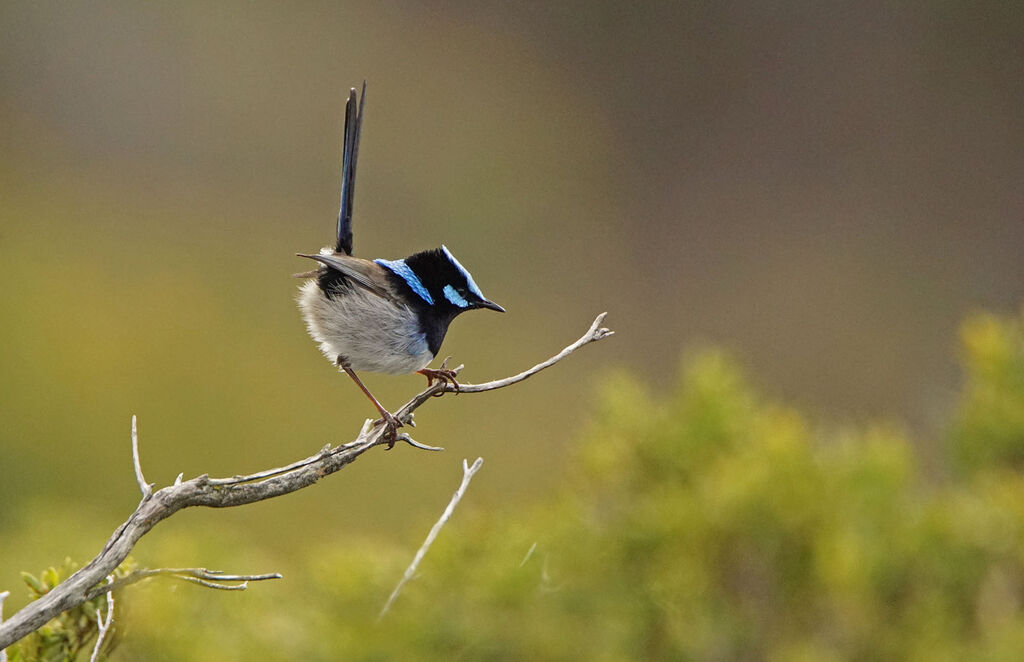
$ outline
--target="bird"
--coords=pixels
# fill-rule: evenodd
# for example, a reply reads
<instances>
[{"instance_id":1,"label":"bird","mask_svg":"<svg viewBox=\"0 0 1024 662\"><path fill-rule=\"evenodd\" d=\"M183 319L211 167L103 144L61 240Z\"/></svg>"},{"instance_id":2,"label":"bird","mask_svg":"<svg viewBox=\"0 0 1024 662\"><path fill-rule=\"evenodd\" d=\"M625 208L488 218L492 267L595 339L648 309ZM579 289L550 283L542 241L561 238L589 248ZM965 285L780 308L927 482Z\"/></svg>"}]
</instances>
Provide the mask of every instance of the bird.
<instances>
[{"instance_id":1,"label":"bird","mask_svg":"<svg viewBox=\"0 0 1024 662\"><path fill-rule=\"evenodd\" d=\"M353 256L352 217L356 168L366 97L366 81L358 98L355 88L350 89L345 112L340 209L337 222L336 243L317 252L295 254L319 262L315 269L295 276L308 279L300 286L297 302L308 332L326 358L347 374L370 400L381 416L374 424L383 424L392 446L401 422L380 403L358 376L356 371L397 375L417 372L427 378L428 388L436 379L458 387L455 372L446 368L446 362L436 369L427 368L437 355L452 320L465 311L483 309L505 312L503 307L485 297L471 275L445 245L395 260L382 259L368 260Z\"/></svg>"}]
</instances>

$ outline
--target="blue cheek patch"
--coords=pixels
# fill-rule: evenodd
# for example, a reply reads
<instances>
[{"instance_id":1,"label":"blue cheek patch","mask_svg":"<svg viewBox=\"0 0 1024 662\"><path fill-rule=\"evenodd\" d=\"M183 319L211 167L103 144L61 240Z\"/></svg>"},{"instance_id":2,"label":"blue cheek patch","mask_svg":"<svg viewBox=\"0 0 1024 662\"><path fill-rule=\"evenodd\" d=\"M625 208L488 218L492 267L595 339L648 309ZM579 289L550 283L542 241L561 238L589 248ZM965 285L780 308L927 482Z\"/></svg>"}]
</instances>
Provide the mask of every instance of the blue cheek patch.
<instances>
[{"instance_id":1,"label":"blue cheek patch","mask_svg":"<svg viewBox=\"0 0 1024 662\"><path fill-rule=\"evenodd\" d=\"M464 277L471 292L482 299L486 298L480 290L467 269L465 269L448 249L446 246L442 245L442 250L449 260Z\"/></svg>"},{"instance_id":2,"label":"blue cheek patch","mask_svg":"<svg viewBox=\"0 0 1024 662\"><path fill-rule=\"evenodd\" d=\"M376 259L374 262L388 269L398 276L402 278L418 296L430 305L434 304L432 297L420 280L404 260L391 260Z\"/></svg>"},{"instance_id":3,"label":"blue cheek patch","mask_svg":"<svg viewBox=\"0 0 1024 662\"><path fill-rule=\"evenodd\" d=\"M469 302L458 293L453 286L449 284L444 287L443 292L447 300L457 307L464 308L469 307Z\"/></svg>"}]
</instances>

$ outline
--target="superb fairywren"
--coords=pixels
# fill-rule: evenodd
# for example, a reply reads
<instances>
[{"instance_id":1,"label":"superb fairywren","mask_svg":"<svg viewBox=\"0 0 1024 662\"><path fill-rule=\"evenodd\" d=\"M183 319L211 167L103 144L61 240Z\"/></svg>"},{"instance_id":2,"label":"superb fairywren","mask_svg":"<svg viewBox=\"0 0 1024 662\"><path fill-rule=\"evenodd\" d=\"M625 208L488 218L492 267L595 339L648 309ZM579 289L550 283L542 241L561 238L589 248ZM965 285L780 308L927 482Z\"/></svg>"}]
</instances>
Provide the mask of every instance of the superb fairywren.
<instances>
[{"instance_id":1,"label":"superb fairywren","mask_svg":"<svg viewBox=\"0 0 1024 662\"><path fill-rule=\"evenodd\" d=\"M468 310L483 308L504 312L503 308L485 297L470 275L445 246L417 253L400 260L368 260L352 257L352 234L351 223L356 165L365 100L365 81L357 107L356 89L351 89L346 107L342 172L341 205L337 226L337 242L334 248L326 247L317 254L298 254L320 262L320 268L297 276L310 278L301 287L298 303L309 333L326 357L346 372L374 404L392 435L402 424L380 404L357 376L355 370L395 374L418 372L426 376L429 385L436 379L455 383L455 373L443 367L431 370L426 367L438 353L449 325L456 316Z\"/></svg>"}]
</instances>

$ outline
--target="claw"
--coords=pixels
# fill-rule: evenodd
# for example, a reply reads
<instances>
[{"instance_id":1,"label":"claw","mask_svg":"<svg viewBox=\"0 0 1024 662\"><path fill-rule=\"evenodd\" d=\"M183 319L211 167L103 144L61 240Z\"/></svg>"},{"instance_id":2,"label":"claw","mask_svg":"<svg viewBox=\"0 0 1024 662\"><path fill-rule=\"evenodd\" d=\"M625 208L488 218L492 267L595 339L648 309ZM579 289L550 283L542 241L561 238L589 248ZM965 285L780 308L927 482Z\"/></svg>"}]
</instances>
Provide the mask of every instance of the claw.
<instances>
[{"instance_id":1,"label":"claw","mask_svg":"<svg viewBox=\"0 0 1024 662\"><path fill-rule=\"evenodd\" d=\"M381 412L383 418L375 420L374 426L381 424L385 425L384 439L387 444L386 450L391 450L395 445L397 438L397 429L403 427L403 423L390 413L385 410Z\"/></svg>"},{"instance_id":2,"label":"claw","mask_svg":"<svg viewBox=\"0 0 1024 662\"><path fill-rule=\"evenodd\" d=\"M436 380L453 385L456 395L461 390L456 379L457 375L456 371L443 367L447 362L446 358L439 369L424 368L416 372L426 377L428 388L433 385L434 380ZM433 395L439 397L445 392L443 390Z\"/></svg>"}]
</instances>

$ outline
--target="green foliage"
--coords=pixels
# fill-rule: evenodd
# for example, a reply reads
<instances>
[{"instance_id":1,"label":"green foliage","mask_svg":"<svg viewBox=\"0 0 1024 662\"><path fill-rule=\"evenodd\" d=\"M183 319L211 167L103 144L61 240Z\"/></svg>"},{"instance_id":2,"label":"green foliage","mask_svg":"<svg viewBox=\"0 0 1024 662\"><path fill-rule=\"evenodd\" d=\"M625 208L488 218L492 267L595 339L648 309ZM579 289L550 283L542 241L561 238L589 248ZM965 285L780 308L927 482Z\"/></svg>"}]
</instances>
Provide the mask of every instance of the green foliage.
<instances>
[{"instance_id":1,"label":"green foliage","mask_svg":"<svg viewBox=\"0 0 1024 662\"><path fill-rule=\"evenodd\" d=\"M107 615L107 604L105 594L101 595L62 614L8 649L8 657L11 662L72 662L79 659L90 659L98 632L97 614ZM43 596L75 572L80 567L69 558L59 567L49 567L37 577L27 572L20 573L29 590L29 599L35 600ZM118 611L105 637L98 659L105 660L118 643L117 630L118 619L123 619L123 605L120 601L121 592L117 591ZM132 563L128 561L115 571L114 576L120 578L132 570Z\"/></svg>"},{"instance_id":2,"label":"green foliage","mask_svg":"<svg viewBox=\"0 0 1024 662\"><path fill-rule=\"evenodd\" d=\"M1004 320L985 314L976 316L963 326L962 335L968 381L952 438L953 456L959 469L968 472L991 468L1024 468L1024 311L1016 320Z\"/></svg>"},{"instance_id":3,"label":"green foliage","mask_svg":"<svg viewBox=\"0 0 1024 662\"><path fill-rule=\"evenodd\" d=\"M368 540L304 541L304 564L276 586L255 586L241 595L185 587L168 599L169 583L150 583L133 603L133 632L123 645L130 656L153 660L241 660L272 655L305 660L465 659L470 660L769 660L783 662L858 660L1018 660L1024 643L1024 483L1018 470L1024 454L1024 324L985 316L969 321L964 330L968 381L951 433L952 461L961 470L941 484L924 479L913 445L899 426L885 423L838 431L813 427L797 412L757 393L734 362L721 353L703 352L686 361L678 384L668 395L654 394L626 374L607 380L593 419L580 436L563 489L530 507L473 509L473 489L382 623L376 615L420 540L397 549ZM182 547L205 557L212 539L202 533L162 544L155 554L169 565L181 560Z\"/></svg>"}]
</instances>

